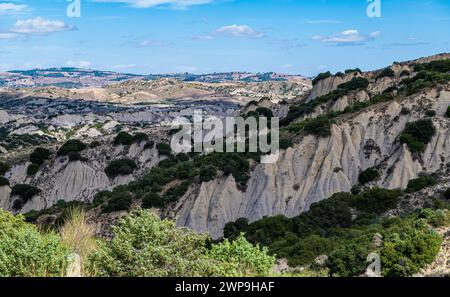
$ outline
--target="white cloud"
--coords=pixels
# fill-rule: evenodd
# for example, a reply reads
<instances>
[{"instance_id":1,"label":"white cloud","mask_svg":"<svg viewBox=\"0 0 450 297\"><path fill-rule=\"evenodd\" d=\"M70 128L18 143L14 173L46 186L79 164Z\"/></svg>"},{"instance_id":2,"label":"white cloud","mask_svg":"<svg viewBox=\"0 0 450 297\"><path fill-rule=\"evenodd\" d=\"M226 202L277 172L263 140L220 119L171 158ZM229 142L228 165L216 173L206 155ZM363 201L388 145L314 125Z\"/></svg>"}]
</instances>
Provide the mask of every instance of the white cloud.
<instances>
[{"instance_id":1,"label":"white cloud","mask_svg":"<svg viewBox=\"0 0 450 297\"><path fill-rule=\"evenodd\" d=\"M331 36L315 36L311 39L327 43L337 45L361 45L374 40L381 35L380 31L373 32L367 35L361 34L358 30L352 29L353 30L348 30L335 34Z\"/></svg>"},{"instance_id":2,"label":"white cloud","mask_svg":"<svg viewBox=\"0 0 450 297\"><path fill-rule=\"evenodd\" d=\"M15 39L18 35L14 33L6 32L0 32L0 40Z\"/></svg>"},{"instance_id":3,"label":"white cloud","mask_svg":"<svg viewBox=\"0 0 450 297\"><path fill-rule=\"evenodd\" d=\"M179 9L186 8L190 6L206 4L214 2L216 0L94 0L94 2L115 3L125 3L132 7L137 8L150 8L160 6L168 6L172 8Z\"/></svg>"},{"instance_id":4,"label":"white cloud","mask_svg":"<svg viewBox=\"0 0 450 297\"><path fill-rule=\"evenodd\" d=\"M264 37L264 33L257 31L250 27L246 25L239 25L233 24L235 25L225 26L220 28L216 30L212 33L212 35L228 37L241 38L260 38Z\"/></svg>"},{"instance_id":5,"label":"white cloud","mask_svg":"<svg viewBox=\"0 0 450 297\"><path fill-rule=\"evenodd\" d=\"M57 20L48 20L41 17L35 17L37 18L22 20L17 20L10 32L15 33L34 35L44 35L56 32L72 30L76 28L61 21Z\"/></svg>"},{"instance_id":6,"label":"white cloud","mask_svg":"<svg viewBox=\"0 0 450 297\"><path fill-rule=\"evenodd\" d=\"M169 42L156 40L144 39L146 40L138 40L137 42L137 46L140 47L166 47L170 45L170 43Z\"/></svg>"},{"instance_id":7,"label":"white cloud","mask_svg":"<svg viewBox=\"0 0 450 297\"><path fill-rule=\"evenodd\" d=\"M17 14L26 12L31 10L30 9L29 6L21 4L7 3L0 3L0 15L5 14Z\"/></svg>"},{"instance_id":8,"label":"white cloud","mask_svg":"<svg viewBox=\"0 0 450 297\"><path fill-rule=\"evenodd\" d=\"M70 67L83 68L87 68L93 65L92 64L90 61L74 61L70 60L66 62L66 65Z\"/></svg>"}]
</instances>

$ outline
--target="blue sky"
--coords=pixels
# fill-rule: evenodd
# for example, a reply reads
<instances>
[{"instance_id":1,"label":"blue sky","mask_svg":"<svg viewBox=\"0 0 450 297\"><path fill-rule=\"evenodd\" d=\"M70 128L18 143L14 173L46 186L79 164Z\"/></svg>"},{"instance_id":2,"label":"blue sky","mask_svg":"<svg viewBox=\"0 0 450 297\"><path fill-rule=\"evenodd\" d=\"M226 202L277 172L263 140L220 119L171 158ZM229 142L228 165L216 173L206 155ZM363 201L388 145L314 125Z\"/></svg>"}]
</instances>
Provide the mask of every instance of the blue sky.
<instances>
[{"instance_id":1,"label":"blue sky","mask_svg":"<svg viewBox=\"0 0 450 297\"><path fill-rule=\"evenodd\" d=\"M205 73L226 71L277 72L314 75L325 70L336 71L357 67L366 70L377 69L396 61L406 60L437 53L450 51L450 0L381 0L381 18L368 18L366 10L370 3L365 0L149 0L81 0L81 18L71 18L66 15L67 0L9 0L0 2L0 70L68 66L91 68L143 74L179 72Z\"/></svg>"}]
</instances>

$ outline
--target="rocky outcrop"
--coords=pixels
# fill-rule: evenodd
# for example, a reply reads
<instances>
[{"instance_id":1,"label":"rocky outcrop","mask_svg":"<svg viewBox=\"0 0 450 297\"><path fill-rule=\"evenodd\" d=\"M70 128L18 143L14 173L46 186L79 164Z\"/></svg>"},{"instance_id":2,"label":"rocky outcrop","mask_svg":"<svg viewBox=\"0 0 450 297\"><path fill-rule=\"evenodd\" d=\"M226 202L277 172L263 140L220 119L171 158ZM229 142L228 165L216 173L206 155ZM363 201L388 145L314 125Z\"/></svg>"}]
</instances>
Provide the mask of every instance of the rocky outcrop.
<instances>
[{"instance_id":1,"label":"rocky outcrop","mask_svg":"<svg viewBox=\"0 0 450 297\"><path fill-rule=\"evenodd\" d=\"M314 85L311 93L309 97L308 96L308 101L314 100L318 97L325 95L336 89L341 84L349 81L356 77L360 76L361 75L357 72L354 72L346 74L343 76L332 76L319 81L316 85Z\"/></svg>"},{"instance_id":2,"label":"rocky outcrop","mask_svg":"<svg viewBox=\"0 0 450 297\"><path fill-rule=\"evenodd\" d=\"M24 213L34 210L41 210L52 206L61 200L68 202L75 201L91 202L97 192L104 190L109 190L116 186L129 183L141 175L160 161L160 157L155 149L144 149L144 142L139 144L134 144L128 147L111 145L113 139L105 139L105 143L99 147L93 149L89 149L82 155L87 159L80 161L70 162L67 157L58 157L44 164L40 169L36 175L31 177L27 175L27 169L31 162L20 162L12 167L5 175L13 186L17 184L30 184L35 186L42 190L39 196L35 196L22 207L20 212ZM138 169L133 175L121 176L111 179L105 174L104 169L112 159L129 158L134 160L138 165ZM10 191L9 187L2 187L0 190L0 206L12 211L12 206L17 197L10 197Z\"/></svg>"},{"instance_id":3,"label":"rocky outcrop","mask_svg":"<svg viewBox=\"0 0 450 297\"><path fill-rule=\"evenodd\" d=\"M208 232L215 238L222 236L224 225L228 222L244 217L253 222L266 216L283 215L290 217L295 216L306 210L314 203L327 198L338 192L349 192L353 185L357 184L359 174L366 169L376 166L380 168L381 177L375 184L387 188L405 188L409 180L416 177L423 172L431 173L444 166L450 161L450 120L444 117L443 107L450 105L450 98L448 90L419 94L401 101L394 101L374 106L342 120L332 127L332 137L324 138L313 136L305 136L300 143L282 153L276 164L258 165L252 173L246 192L239 191L232 177L223 177L201 185L197 192L186 195L178 205L177 220L179 226L186 226L200 232ZM398 142L398 137L407 123L424 117L424 106L435 109L439 116L433 120L437 133L420 159L412 155L406 147ZM407 115L402 114L402 108L408 108L411 112Z\"/></svg>"}]
</instances>

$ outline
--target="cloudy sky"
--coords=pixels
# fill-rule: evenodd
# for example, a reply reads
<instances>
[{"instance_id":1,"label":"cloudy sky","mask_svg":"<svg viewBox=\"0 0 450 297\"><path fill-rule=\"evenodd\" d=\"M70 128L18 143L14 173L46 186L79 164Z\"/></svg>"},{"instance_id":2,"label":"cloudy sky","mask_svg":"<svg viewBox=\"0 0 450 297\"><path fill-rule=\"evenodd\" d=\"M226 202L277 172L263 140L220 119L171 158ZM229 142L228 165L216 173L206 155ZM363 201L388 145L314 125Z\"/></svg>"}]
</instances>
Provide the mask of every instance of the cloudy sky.
<instances>
[{"instance_id":1,"label":"cloudy sky","mask_svg":"<svg viewBox=\"0 0 450 297\"><path fill-rule=\"evenodd\" d=\"M68 66L136 73L155 73L186 72L201 73L231 71L265 72L270 71L314 75L325 70L336 71L357 67L367 70L379 68L393 62L450 51L450 0L381 0L381 18L368 18L366 10L370 3L365 0L121 0L81 0L81 18L70 18L67 14L68 0L10 0L0 1L0 71L8 70Z\"/></svg>"}]
</instances>

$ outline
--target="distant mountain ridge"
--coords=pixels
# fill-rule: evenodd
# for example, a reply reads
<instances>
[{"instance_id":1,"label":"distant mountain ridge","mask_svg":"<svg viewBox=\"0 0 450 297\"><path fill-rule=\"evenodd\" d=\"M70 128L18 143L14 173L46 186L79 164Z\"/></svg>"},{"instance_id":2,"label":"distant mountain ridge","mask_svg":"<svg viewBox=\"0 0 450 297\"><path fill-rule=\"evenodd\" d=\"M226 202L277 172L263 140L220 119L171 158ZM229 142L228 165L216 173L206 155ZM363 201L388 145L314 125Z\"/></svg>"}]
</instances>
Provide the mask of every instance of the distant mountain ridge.
<instances>
[{"instance_id":1,"label":"distant mountain ridge","mask_svg":"<svg viewBox=\"0 0 450 297\"><path fill-rule=\"evenodd\" d=\"M110 71L106 71L68 67L22 70L13 70L0 73L0 87L17 88L52 86L67 88L96 87L100 87L119 82L131 80L156 80L165 78L169 78L187 82L202 82L209 83L232 82L253 82L284 81L301 80L306 78L300 75L291 75L272 72L261 73L239 72L230 72L203 74L180 73L166 74L155 74L143 75Z\"/></svg>"}]
</instances>

